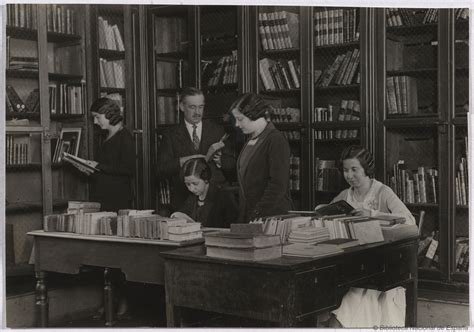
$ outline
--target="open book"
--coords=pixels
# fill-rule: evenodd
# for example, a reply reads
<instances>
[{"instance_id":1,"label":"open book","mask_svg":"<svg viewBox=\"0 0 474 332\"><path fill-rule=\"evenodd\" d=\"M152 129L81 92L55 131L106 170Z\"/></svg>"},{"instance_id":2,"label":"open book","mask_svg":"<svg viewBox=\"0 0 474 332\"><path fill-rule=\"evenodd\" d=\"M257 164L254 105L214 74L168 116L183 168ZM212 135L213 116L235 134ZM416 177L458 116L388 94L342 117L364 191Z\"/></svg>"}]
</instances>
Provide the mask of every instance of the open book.
<instances>
[{"instance_id":1,"label":"open book","mask_svg":"<svg viewBox=\"0 0 474 332\"><path fill-rule=\"evenodd\" d=\"M74 166L80 170L89 174L91 174L95 172L100 170L96 168L97 163L93 161L87 160L73 155L66 152L61 153L63 154L61 159L70 163Z\"/></svg>"},{"instance_id":2,"label":"open book","mask_svg":"<svg viewBox=\"0 0 474 332\"><path fill-rule=\"evenodd\" d=\"M206 154L205 158L206 162L210 162L208 161L212 159L212 157L221 149L215 149L213 145L211 145ZM229 136L229 134L225 133L218 142L222 142L223 143Z\"/></svg>"},{"instance_id":3,"label":"open book","mask_svg":"<svg viewBox=\"0 0 474 332\"><path fill-rule=\"evenodd\" d=\"M315 216L319 217L326 216L345 215L349 215L354 209L349 203L344 200L340 200L329 204L325 205L313 211L289 211L289 213L296 213L307 216Z\"/></svg>"}]
</instances>

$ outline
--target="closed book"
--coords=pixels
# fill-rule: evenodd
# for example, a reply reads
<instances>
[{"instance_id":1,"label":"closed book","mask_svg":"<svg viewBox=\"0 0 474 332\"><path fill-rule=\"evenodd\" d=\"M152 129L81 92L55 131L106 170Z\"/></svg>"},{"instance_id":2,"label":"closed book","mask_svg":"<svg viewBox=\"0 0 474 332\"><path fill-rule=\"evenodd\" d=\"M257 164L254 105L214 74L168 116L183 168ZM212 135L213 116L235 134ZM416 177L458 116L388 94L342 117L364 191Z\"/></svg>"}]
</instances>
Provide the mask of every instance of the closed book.
<instances>
[{"instance_id":1,"label":"closed book","mask_svg":"<svg viewBox=\"0 0 474 332\"><path fill-rule=\"evenodd\" d=\"M283 256L290 256L309 257L313 258L317 257L321 257L338 253L343 252L341 248L330 246L323 246L311 244L295 243L283 246Z\"/></svg>"},{"instance_id":2,"label":"closed book","mask_svg":"<svg viewBox=\"0 0 474 332\"><path fill-rule=\"evenodd\" d=\"M333 247L342 249L351 247L359 245L359 240L350 239L346 238L334 238L336 239L331 239L318 243L318 246L333 246Z\"/></svg>"},{"instance_id":3,"label":"closed book","mask_svg":"<svg viewBox=\"0 0 474 332\"><path fill-rule=\"evenodd\" d=\"M384 241L384 237L380 225L377 220L368 220L364 221L356 222L351 222L354 234L354 238L359 240L360 244L366 244Z\"/></svg>"},{"instance_id":4,"label":"closed book","mask_svg":"<svg viewBox=\"0 0 474 332\"><path fill-rule=\"evenodd\" d=\"M185 234L190 233L197 232L201 230L201 223L188 223L184 224L175 226L169 226L168 229L168 233L171 234Z\"/></svg>"},{"instance_id":5,"label":"closed book","mask_svg":"<svg viewBox=\"0 0 474 332\"><path fill-rule=\"evenodd\" d=\"M214 233L205 234L205 242L206 246L214 246L232 248L261 248L273 246L280 245L281 240L279 235L256 235L239 233L225 232L218 232Z\"/></svg>"},{"instance_id":6,"label":"closed book","mask_svg":"<svg viewBox=\"0 0 474 332\"><path fill-rule=\"evenodd\" d=\"M243 261L259 261L273 259L278 258L282 256L282 248L280 244L276 246L261 248L230 248L211 246L206 246L206 255L210 257L225 259L229 259Z\"/></svg>"},{"instance_id":7,"label":"closed book","mask_svg":"<svg viewBox=\"0 0 474 332\"><path fill-rule=\"evenodd\" d=\"M177 242L193 240L202 238L202 232L198 231L200 232L196 232L181 234L176 234L168 233L168 239L171 241L177 241Z\"/></svg>"},{"instance_id":8,"label":"closed book","mask_svg":"<svg viewBox=\"0 0 474 332\"><path fill-rule=\"evenodd\" d=\"M249 234L254 235L263 234L263 224L259 223L235 223L230 225L230 230L232 233L236 233Z\"/></svg>"}]
</instances>

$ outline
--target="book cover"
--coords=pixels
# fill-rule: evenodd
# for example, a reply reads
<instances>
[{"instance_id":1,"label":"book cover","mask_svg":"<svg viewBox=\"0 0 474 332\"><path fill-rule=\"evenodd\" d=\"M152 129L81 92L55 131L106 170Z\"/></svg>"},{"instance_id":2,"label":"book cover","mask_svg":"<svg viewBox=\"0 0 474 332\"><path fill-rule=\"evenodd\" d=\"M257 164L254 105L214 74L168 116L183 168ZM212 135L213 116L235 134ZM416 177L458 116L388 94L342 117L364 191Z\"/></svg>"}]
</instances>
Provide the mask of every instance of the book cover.
<instances>
[{"instance_id":1,"label":"book cover","mask_svg":"<svg viewBox=\"0 0 474 332\"><path fill-rule=\"evenodd\" d=\"M251 234L238 233L226 232L216 232L214 233L205 234L205 245L208 246L224 247L229 248L262 248L280 245L281 241L279 235Z\"/></svg>"},{"instance_id":2,"label":"book cover","mask_svg":"<svg viewBox=\"0 0 474 332\"><path fill-rule=\"evenodd\" d=\"M344 200L340 200L340 201L335 202L322 207L316 210L315 211L316 215L321 216L335 215L348 214L354 209L349 203Z\"/></svg>"},{"instance_id":3,"label":"book cover","mask_svg":"<svg viewBox=\"0 0 474 332\"><path fill-rule=\"evenodd\" d=\"M335 246L333 247L338 248L342 249L351 247L359 245L359 240L344 238L334 238L336 239L331 239L318 243L318 246L322 245L325 246Z\"/></svg>"},{"instance_id":4,"label":"book cover","mask_svg":"<svg viewBox=\"0 0 474 332\"><path fill-rule=\"evenodd\" d=\"M282 256L282 249L281 245L272 246L263 248L230 248L210 246L206 246L206 255L210 257L225 259L230 259L244 261L257 261L273 259L278 258Z\"/></svg>"},{"instance_id":5,"label":"book cover","mask_svg":"<svg viewBox=\"0 0 474 332\"><path fill-rule=\"evenodd\" d=\"M313 258L317 257L321 257L338 253L343 252L341 248L330 246L320 246L319 244L313 245L315 244L292 243L294 244L285 245L282 250L284 256L290 256L309 257Z\"/></svg>"}]
</instances>

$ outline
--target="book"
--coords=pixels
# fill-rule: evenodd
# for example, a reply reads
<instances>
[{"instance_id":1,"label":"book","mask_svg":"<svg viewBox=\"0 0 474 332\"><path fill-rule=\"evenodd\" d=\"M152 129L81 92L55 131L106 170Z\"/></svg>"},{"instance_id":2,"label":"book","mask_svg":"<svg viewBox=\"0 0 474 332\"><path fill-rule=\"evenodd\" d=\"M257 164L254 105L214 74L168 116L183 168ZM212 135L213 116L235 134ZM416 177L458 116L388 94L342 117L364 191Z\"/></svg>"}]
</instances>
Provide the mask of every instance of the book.
<instances>
[{"instance_id":1,"label":"book","mask_svg":"<svg viewBox=\"0 0 474 332\"><path fill-rule=\"evenodd\" d=\"M333 246L333 247L342 249L351 247L359 245L359 240L355 239L341 238L334 238L336 239L331 239L324 241L318 243L318 246Z\"/></svg>"},{"instance_id":2,"label":"book","mask_svg":"<svg viewBox=\"0 0 474 332\"><path fill-rule=\"evenodd\" d=\"M26 107L25 104L19 96L16 91L11 85L7 85L6 88L6 92L8 99L16 112L22 112L26 111Z\"/></svg>"},{"instance_id":3,"label":"book","mask_svg":"<svg viewBox=\"0 0 474 332\"><path fill-rule=\"evenodd\" d=\"M313 258L325 256L340 253L344 251L340 248L329 246L320 246L319 244L313 245L315 244L308 244L294 243L287 245L283 246L282 252L284 256L290 256L309 257Z\"/></svg>"},{"instance_id":4,"label":"book","mask_svg":"<svg viewBox=\"0 0 474 332\"><path fill-rule=\"evenodd\" d=\"M419 232L417 226L415 225L403 224L393 224L395 225L386 226L382 226L381 228L384 240L387 241L394 241L405 238L413 236L417 236Z\"/></svg>"},{"instance_id":5,"label":"book","mask_svg":"<svg viewBox=\"0 0 474 332\"><path fill-rule=\"evenodd\" d=\"M208 150L205 157L206 162L209 162L212 158L221 148L220 149L216 149L211 145ZM225 133L218 142L219 142L223 143L229 136L229 134Z\"/></svg>"},{"instance_id":6,"label":"book","mask_svg":"<svg viewBox=\"0 0 474 332\"><path fill-rule=\"evenodd\" d=\"M62 152L62 156L61 160L63 160L70 163L77 168L81 170L85 170L88 172L92 172L99 171L99 170L96 166L96 162L95 162L78 157L66 152Z\"/></svg>"},{"instance_id":7,"label":"book","mask_svg":"<svg viewBox=\"0 0 474 332\"><path fill-rule=\"evenodd\" d=\"M231 232L217 232L213 233L205 234L205 245L209 246L231 248L262 248L280 245L280 235L271 235L257 234L259 235L240 233L235 233Z\"/></svg>"},{"instance_id":8,"label":"book","mask_svg":"<svg viewBox=\"0 0 474 332\"><path fill-rule=\"evenodd\" d=\"M384 236L382 230L378 221L376 220L364 220L360 221L355 221L351 222L351 228L353 231L353 238L358 239L361 244L365 244L384 241Z\"/></svg>"},{"instance_id":9,"label":"book","mask_svg":"<svg viewBox=\"0 0 474 332\"><path fill-rule=\"evenodd\" d=\"M259 223L235 223L230 225L230 231L233 233L238 233L252 235L256 235L263 234L263 224Z\"/></svg>"},{"instance_id":10,"label":"book","mask_svg":"<svg viewBox=\"0 0 474 332\"><path fill-rule=\"evenodd\" d=\"M340 201L335 202L322 207L314 211L317 216L319 216L338 215L342 214L346 215L355 209L352 206L344 200L340 200Z\"/></svg>"},{"instance_id":11,"label":"book","mask_svg":"<svg viewBox=\"0 0 474 332\"><path fill-rule=\"evenodd\" d=\"M194 222L196 223L188 223L180 225L172 226L168 227L168 234L186 234L200 231L201 229L201 223Z\"/></svg>"},{"instance_id":12,"label":"book","mask_svg":"<svg viewBox=\"0 0 474 332\"><path fill-rule=\"evenodd\" d=\"M180 234L176 234L168 233L168 239L171 241L176 241L178 242L183 241L187 241L197 239L201 239L202 237L202 233L201 231L197 231L197 232L186 233Z\"/></svg>"},{"instance_id":13,"label":"book","mask_svg":"<svg viewBox=\"0 0 474 332\"><path fill-rule=\"evenodd\" d=\"M277 246L273 246L261 248L231 248L211 246L206 246L206 255L210 257L225 259L229 259L243 261L259 261L273 259L278 258L282 256L282 251L281 244Z\"/></svg>"}]
</instances>

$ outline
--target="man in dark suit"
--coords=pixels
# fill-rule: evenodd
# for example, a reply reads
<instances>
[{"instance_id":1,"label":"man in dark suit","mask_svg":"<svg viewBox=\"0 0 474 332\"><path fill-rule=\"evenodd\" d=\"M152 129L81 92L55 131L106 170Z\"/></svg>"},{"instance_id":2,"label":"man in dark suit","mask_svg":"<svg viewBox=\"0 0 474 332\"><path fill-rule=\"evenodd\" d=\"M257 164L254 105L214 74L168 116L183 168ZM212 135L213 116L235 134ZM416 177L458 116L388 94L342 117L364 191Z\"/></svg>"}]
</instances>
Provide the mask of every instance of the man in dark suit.
<instances>
[{"instance_id":1,"label":"man in dark suit","mask_svg":"<svg viewBox=\"0 0 474 332\"><path fill-rule=\"evenodd\" d=\"M165 179L170 179L171 203L173 210L178 209L190 193L186 188L183 181L180 177L180 169L186 160L199 156L203 157L208 153L210 149L218 151L214 155L209 162L211 167L212 175L211 182L218 185L223 184L226 180L225 175L235 173L235 155L229 141L220 142L225 133L223 128L210 120L203 120L203 115L205 103L205 99L203 93L198 89L189 87L182 90L179 100L180 100L179 107L184 116L184 121L178 125L169 129L163 136L160 144L158 160L158 179L162 180Z\"/></svg>"}]
</instances>

